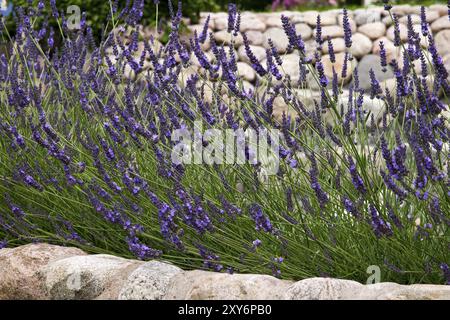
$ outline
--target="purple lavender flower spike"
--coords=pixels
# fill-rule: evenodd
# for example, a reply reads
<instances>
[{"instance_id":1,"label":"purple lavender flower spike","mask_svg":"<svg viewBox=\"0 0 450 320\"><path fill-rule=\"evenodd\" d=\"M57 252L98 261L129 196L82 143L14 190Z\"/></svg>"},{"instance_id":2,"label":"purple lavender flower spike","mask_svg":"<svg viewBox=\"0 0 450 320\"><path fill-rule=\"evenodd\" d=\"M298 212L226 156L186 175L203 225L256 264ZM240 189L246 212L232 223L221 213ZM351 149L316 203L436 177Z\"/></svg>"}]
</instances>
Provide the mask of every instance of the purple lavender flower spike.
<instances>
[{"instance_id":1,"label":"purple lavender flower spike","mask_svg":"<svg viewBox=\"0 0 450 320\"><path fill-rule=\"evenodd\" d=\"M429 31L428 26L428 24L426 14L426 10L424 6L421 6L421 12L420 16L421 20L421 28L422 34L423 36L427 36Z\"/></svg>"},{"instance_id":2,"label":"purple lavender flower spike","mask_svg":"<svg viewBox=\"0 0 450 320\"><path fill-rule=\"evenodd\" d=\"M210 15L208 15L203 26L203 28L201 33L199 37L199 41L202 45L205 42L208 35L208 30L210 19Z\"/></svg>"},{"instance_id":3,"label":"purple lavender flower spike","mask_svg":"<svg viewBox=\"0 0 450 320\"><path fill-rule=\"evenodd\" d=\"M262 230L269 233L273 231L273 228L271 223L268 217L266 217L263 213L261 206L257 204L252 204L249 209L250 215L255 222L256 226L255 227L257 231Z\"/></svg>"},{"instance_id":4,"label":"purple lavender flower spike","mask_svg":"<svg viewBox=\"0 0 450 320\"><path fill-rule=\"evenodd\" d=\"M227 32L230 33L234 30L236 21L237 9L236 5L232 3L229 3L228 6L228 25Z\"/></svg>"},{"instance_id":5,"label":"purple lavender flower spike","mask_svg":"<svg viewBox=\"0 0 450 320\"><path fill-rule=\"evenodd\" d=\"M360 212L358 210L355 205L349 198L345 197L343 197L342 202L344 206L345 210L346 210L352 214L355 218L359 219L362 217Z\"/></svg>"},{"instance_id":6,"label":"purple lavender flower spike","mask_svg":"<svg viewBox=\"0 0 450 320\"><path fill-rule=\"evenodd\" d=\"M321 59L316 51L316 68L319 78L320 85L324 88L326 88L329 82L325 74L323 65Z\"/></svg>"},{"instance_id":7,"label":"purple lavender flower spike","mask_svg":"<svg viewBox=\"0 0 450 320\"><path fill-rule=\"evenodd\" d=\"M328 46L328 53L330 57L330 61L333 63L335 63L336 62L334 48L333 49L333 44L331 40L331 37L328 36L327 38Z\"/></svg>"},{"instance_id":8,"label":"purple lavender flower spike","mask_svg":"<svg viewBox=\"0 0 450 320\"><path fill-rule=\"evenodd\" d=\"M445 263L441 263L440 266L440 270L441 268L445 281L445 283L446 285L450 285L450 270L449 266Z\"/></svg>"},{"instance_id":9,"label":"purple lavender flower spike","mask_svg":"<svg viewBox=\"0 0 450 320\"><path fill-rule=\"evenodd\" d=\"M247 57L248 57L253 68L261 77L266 76L267 72L260 63L259 61L251 50L249 41L245 33L242 33L243 40L244 42L244 46Z\"/></svg>"},{"instance_id":10,"label":"purple lavender flower spike","mask_svg":"<svg viewBox=\"0 0 450 320\"><path fill-rule=\"evenodd\" d=\"M314 154L313 154L309 157L311 162L310 177L311 188L315 191L318 200L321 208L324 208L327 203L328 203L329 199L327 194L322 189L320 184L318 180L318 174L319 174Z\"/></svg>"},{"instance_id":11,"label":"purple lavender flower spike","mask_svg":"<svg viewBox=\"0 0 450 320\"><path fill-rule=\"evenodd\" d=\"M350 158L350 155L347 159L349 165L349 169L352 180L352 182L354 186L361 194L366 194L367 190L362 179L357 170L356 165L351 156Z\"/></svg>"},{"instance_id":12,"label":"purple lavender flower spike","mask_svg":"<svg viewBox=\"0 0 450 320\"><path fill-rule=\"evenodd\" d=\"M393 232L390 223L385 221L379 214L375 207L371 204L370 203L370 208L369 208L372 220L371 223L373 230L377 238L382 238L380 237L384 236L388 237L393 235Z\"/></svg>"},{"instance_id":13,"label":"purple lavender flower spike","mask_svg":"<svg viewBox=\"0 0 450 320\"><path fill-rule=\"evenodd\" d=\"M386 51L383 40L379 42L380 54L380 62L382 69L383 72L386 72L387 70L387 62Z\"/></svg>"},{"instance_id":14,"label":"purple lavender flower spike","mask_svg":"<svg viewBox=\"0 0 450 320\"><path fill-rule=\"evenodd\" d=\"M348 12L346 8L344 8L343 11L343 20L344 38L345 44L347 48L350 48L352 45L352 39L351 41L352 33L348 15Z\"/></svg>"},{"instance_id":15,"label":"purple lavender flower spike","mask_svg":"<svg viewBox=\"0 0 450 320\"><path fill-rule=\"evenodd\" d=\"M393 14L394 30L394 46L399 47L401 43L400 33L399 20L398 16L395 14Z\"/></svg>"},{"instance_id":16,"label":"purple lavender flower spike","mask_svg":"<svg viewBox=\"0 0 450 320\"><path fill-rule=\"evenodd\" d=\"M290 22L289 17L282 15L281 18L284 31L288 38L289 42L289 48L287 49L298 49L303 55L305 52L305 45L301 36L296 34L295 26Z\"/></svg>"},{"instance_id":17,"label":"purple lavender flower spike","mask_svg":"<svg viewBox=\"0 0 450 320\"><path fill-rule=\"evenodd\" d=\"M322 34L321 19L320 15L317 15L316 22L315 36L315 40L317 45L317 48L321 48L323 42L322 38Z\"/></svg>"}]
</instances>

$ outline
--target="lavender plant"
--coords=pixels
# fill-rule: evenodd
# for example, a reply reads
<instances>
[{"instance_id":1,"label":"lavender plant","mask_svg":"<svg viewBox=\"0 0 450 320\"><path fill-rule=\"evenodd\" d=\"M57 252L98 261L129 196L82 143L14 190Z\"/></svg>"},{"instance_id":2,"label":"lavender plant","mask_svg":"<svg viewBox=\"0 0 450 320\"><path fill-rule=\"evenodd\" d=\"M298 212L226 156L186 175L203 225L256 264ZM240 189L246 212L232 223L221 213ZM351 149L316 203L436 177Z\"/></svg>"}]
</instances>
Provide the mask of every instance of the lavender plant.
<instances>
[{"instance_id":1,"label":"lavender plant","mask_svg":"<svg viewBox=\"0 0 450 320\"><path fill-rule=\"evenodd\" d=\"M395 73L395 93L381 87L373 72L369 73L372 83L370 95L384 105L382 121L378 123L364 104L363 90L354 80L347 97L341 96L346 70L328 79L324 73L321 50L324 40L316 33L318 50L311 56L305 49L304 42L287 17L281 18L289 43L289 51L298 56L300 80L296 83L285 75L282 58L273 45L267 52L267 65L260 63L253 53L246 35L242 34L246 53L259 78L256 88L248 89L238 74L233 49L217 42L206 26L187 43L179 33L182 14L181 2L175 10L169 0L172 20L169 41L165 46L158 46L156 40L138 46L138 28L144 6L142 0L120 11L112 5L101 44L96 42L88 25L83 23L79 30L68 30L65 16L54 8L52 16L57 21L62 42L61 47L54 47L55 30L35 22L43 13L41 1L38 8L17 8L15 37L2 27L2 37L9 42L9 51L0 57L0 248L41 241L76 246L93 253L107 253L142 259L166 259L186 269L201 267L219 272L266 273L288 279L327 276L365 281L367 266L380 265L383 280L404 283L450 283L448 264L450 260L450 202L448 105L441 100L449 93L448 74L436 49L431 32L422 32L428 39L430 61L423 55L419 36L409 23L408 41L395 43L403 49L405 60L389 62ZM282 131L284 138L280 145L280 167L277 174L263 179L261 163L194 165L174 163L171 158L173 132L178 129L192 129L199 120L205 129L267 128ZM307 72L316 80L321 94L314 108L307 106L295 87L303 85ZM231 37L239 36L240 15L235 6L229 5L228 31ZM274 112L274 99L282 99L294 112L277 116ZM351 48L351 30L344 10L345 43ZM201 48L205 40L210 42L214 56L207 56ZM382 68L387 68L386 53L380 44ZM411 64L421 61L422 72L418 75ZM189 71L195 58L201 67L193 73ZM351 54L347 47L345 63L351 63ZM130 41L125 41L124 32L131 32Z\"/></svg>"}]
</instances>

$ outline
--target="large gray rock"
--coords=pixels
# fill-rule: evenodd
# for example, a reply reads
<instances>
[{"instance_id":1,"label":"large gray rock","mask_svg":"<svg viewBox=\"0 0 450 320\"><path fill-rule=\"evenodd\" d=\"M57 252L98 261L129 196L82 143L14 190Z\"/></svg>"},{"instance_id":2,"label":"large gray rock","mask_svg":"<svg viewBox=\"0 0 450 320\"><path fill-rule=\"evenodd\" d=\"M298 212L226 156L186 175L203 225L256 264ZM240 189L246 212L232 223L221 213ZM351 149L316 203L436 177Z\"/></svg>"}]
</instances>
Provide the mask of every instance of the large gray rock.
<instances>
[{"instance_id":1,"label":"large gray rock","mask_svg":"<svg viewBox=\"0 0 450 320\"><path fill-rule=\"evenodd\" d=\"M383 72L380 62L380 56L370 54L363 57L359 62L357 67L359 78L360 88L365 89L371 89L371 82L369 74L370 69L374 69L373 70L378 81L381 82L387 79L395 77L392 71L388 65L386 72Z\"/></svg>"},{"instance_id":2,"label":"large gray rock","mask_svg":"<svg viewBox=\"0 0 450 320\"><path fill-rule=\"evenodd\" d=\"M118 300L159 300L164 299L168 289L174 276L183 273L183 270L168 263L156 261L151 261L142 265L132 272L123 286L119 294Z\"/></svg>"},{"instance_id":3,"label":"large gray rock","mask_svg":"<svg viewBox=\"0 0 450 320\"><path fill-rule=\"evenodd\" d=\"M295 29L297 34L301 36L303 40L307 40L311 38L312 36L313 31L312 30L308 25L303 23L300 23L295 25Z\"/></svg>"},{"instance_id":4,"label":"large gray rock","mask_svg":"<svg viewBox=\"0 0 450 320\"><path fill-rule=\"evenodd\" d=\"M277 16L272 16L268 18L265 22L267 27L270 28L282 28L281 15L275 15Z\"/></svg>"},{"instance_id":5,"label":"large gray rock","mask_svg":"<svg viewBox=\"0 0 450 320\"><path fill-rule=\"evenodd\" d=\"M229 275L231 274L209 272L196 270L175 275L172 279L171 284L165 297L166 299L187 300L238 300L242 299L249 300L271 300L284 299L286 290L292 282L280 280L271 276L265 275L239 274Z\"/></svg>"},{"instance_id":6,"label":"large gray rock","mask_svg":"<svg viewBox=\"0 0 450 320\"><path fill-rule=\"evenodd\" d=\"M366 36L360 33L357 33L352 35L352 45L349 50L355 58L360 58L372 51L372 41Z\"/></svg>"},{"instance_id":7,"label":"large gray rock","mask_svg":"<svg viewBox=\"0 0 450 320\"><path fill-rule=\"evenodd\" d=\"M317 18L318 15L320 15L321 21L321 25L324 26L336 25L337 23L337 13L335 12L321 12L319 13L315 11L311 11L307 12L304 12L303 17L304 22L310 25L311 26L316 26Z\"/></svg>"},{"instance_id":8,"label":"large gray rock","mask_svg":"<svg viewBox=\"0 0 450 320\"><path fill-rule=\"evenodd\" d=\"M377 39L385 35L386 33L386 26L384 23L380 22L372 22L374 23L370 23L362 25L358 28L358 32L359 32L365 35L371 39L373 39L371 40Z\"/></svg>"},{"instance_id":9,"label":"large gray rock","mask_svg":"<svg viewBox=\"0 0 450 320\"><path fill-rule=\"evenodd\" d=\"M359 290L353 290L349 288L344 289L341 295L341 299L364 300L450 300L450 286L438 285L400 285L395 283L384 282L380 283L362 286Z\"/></svg>"},{"instance_id":10,"label":"large gray rock","mask_svg":"<svg viewBox=\"0 0 450 320\"><path fill-rule=\"evenodd\" d=\"M380 11L370 10L366 10L362 9L360 10L356 10L355 12L354 19L356 23L358 26L362 25L381 21L381 13Z\"/></svg>"},{"instance_id":11,"label":"large gray rock","mask_svg":"<svg viewBox=\"0 0 450 320\"><path fill-rule=\"evenodd\" d=\"M57 246L43 243L41 244L31 244L25 245L15 248L5 248L0 250L0 300L13 299L48 299L44 289L44 284L40 276L40 272L48 263L72 256L85 255L83 251L77 248Z\"/></svg>"},{"instance_id":12,"label":"large gray rock","mask_svg":"<svg viewBox=\"0 0 450 320\"><path fill-rule=\"evenodd\" d=\"M299 62L300 58L298 54L292 53L294 54L288 54L281 56L282 61L282 65L279 69L280 73L284 76L289 75L293 83L296 83L299 79L300 75L299 68ZM261 63L265 68L267 64L267 62L266 58Z\"/></svg>"},{"instance_id":13,"label":"large gray rock","mask_svg":"<svg viewBox=\"0 0 450 320\"><path fill-rule=\"evenodd\" d=\"M333 66L337 75L339 83L347 83L351 79L354 68L357 66L357 62L355 58L351 61L347 60L347 73L345 78L342 77L342 72L344 64L345 58L345 53L337 53L335 56L336 62L332 63L329 55L324 55L322 58L323 65L325 74L330 81L333 77Z\"/></svg>"},{"instance_id":14,"label":"large gray rock","mask_svg":"<svg viewBox=\"0 0 450 320\"><path fill-rule=\"evenodd\" d=\"M250 48L253 53L258 60L261 61L265 59L266 57L266 49L262 47L250 45ZM238 50L238 56L241 61L249 63L250 62L248 57L245 51L245 46L241 46Z\"/></svg>"},{"instance_id":15,"label":"large gray rock","mask_svg":"<svg viewBox=\"0 0 450 320\"><path fill-rule=\"evenodd\" d=\"M276 49L281 53L285 53L289 43L289 42L287 37L283 29L279 28L271 28L267 30L266 30L264 34L265 39L264 43L264 47L268 47L268 40L271 39Z\"/></svg>"},{"instance_id":16,"label":"large gray rock","mask_svg":"<svg viewBox=\"0 0 450 320\"><path fill-rule=\"evenodd\" d=\"M432 23L430 27L432 31L433 32L435 33L440 31L444 29L450 29L450 21L448 17L449 16L444 16L442 17L441 17Z\"/></svg>"},{"instance_id":17,"label":"large gray rock","mask_svg":"<svg viewBox=\"0 0 450 320\"><path fill-rule=\"evenodd\" d=\"M121 286L127 279L130 273L144 263L136 260L129 260L109 255L99 254L100 255L78 256L67 258L50 263L41 270L41 274L45 282L46 291L51 299L61 300L72 299L82 300L93 299L117 299Z\"/></svg>"},{"instance_id":18,"label":"large gray rock","mask_svg":"<svg viewBox=\"0 0 450 320\"><path fill-rule=\"evenodd\" d=\"M446 300L450 299L450 286L430 285L401 285L394 283L380 283L368 285L363 285L355 281L327 278L311 278L296 282L290 286L286 292L285 298L291 300L440 300Z\"/></svg>"},{"instance_id":19,"label":"large gray rock","mask_svg":"<svg viewBox=\"0 0 450 320\"><path fill-rule=\"evenodd\" d=\"M258 17L254 16L249 16L247 17L242 17L240 24L240 30L241 32L245 32L251 30L263 32L266 28L266 24L259 19Z\"/></svg>"},{"instance_id":20,"label":"large gray rock","mask_svg":"<svg viewBox=\"0 0 450 320\"><path fill-rule=\"evenodd\" d=\"M215 40L216 39L217 44L227 44L227 45L233 42L235 47L238 47L243 44L243 39L241 34L240 33L235 36L234 36L233 32L229 33L225 30L224 30L214 33Z\"/></svg>"},{"instance_id":21,"label":"large gray rock","mask_svg":"<svg viewBox=\"0 0 450 320\"><path fill-rule=\"evenodd\" d=\"M250 30L251 31L247 31L246 34L250 44L253 45L257 45L255 46L262 45L264 42L264 37L263 33L258 31Z\"/></svg>"},{"instance_id":22,"label":"large gray rock","mask_svg":"<svg viewBox=\"0 0 450 320\"><path fill-rule=\"evenodd\" d=\"M448 12L448 9L446 5L440 4L434 4L429 6L429 10L437 11L438 12L440 16L447 16Z\"/></svg>"},{"instance_id":23,"label":"large gray rock","mask_svg":"<svg viewBox=\"0 0 450 320\"><path fill-rule=\"evenodd\" d=\"M339 37L343 37L344 35L344 29L340 26L334 25L332 26L326 26L322 27L322 37L323 39L327 39L327 37L334 38ZM314 29L313 34L316 35L316 29Z\"/></svg>"},{"instance_id":24,"label":"large gray rock","mask_svg":"<svg viewBox=\"0 0 450 320\"><path fill-rule=\"evenodd\" d=\"M443 30L438 33L435 37L435 41L436 47L440 55L444 56L445 55L450 53L450 29L446 30Z\"/></svg>"},{"instance_id":25,"label":"large gray rock","mask_svg":"<svg viewBox=\"0 0 450 320\"><path fill-rule=\"evenodd\" d=\"M254 81L256 77L256 73L253 68L246 63L242 62L238 62L237 65L237 74L243 78L245 80L252 82Z\"/></svg>"},{"instance_id":26,"label":"large gray rock","mask_svg":"<svg viewBox=\"0 0 450 320\"><path fill-rule=\"evenodd\" d=\"M342 52L346 50L345 42L343 38L333 38L331 40L333 47L333 51L336 53ZM322 51L323 53L328 54L329 53L328 42L324 42L324 43L322 46Z\"/></svg>"},{"instance_id":27,"label":"large gray rock","mask_svg":"<svg viewBox=\"0 0 450 320\"><path fill-rule=\"evenodd\" d=\"M215 30L221 31L222 30L226 30L228 27L228 18L225 16L221 17L218 17L213 20L214 22L214 24Z\"/></svg>"},{"instance_id":28,"label":"large gray rock","mask_svg":"<svg viewBox=\"0 0 450 320\"><path fill-rule=\"evenodd\" d=\"M289 300L338 300L343 298L343 295L347 292L359 292L364 286L356 281L344 280L328 278L311 278L296 282L288 288L285 294L285 298Z\"/></svg>"}]
</instances>

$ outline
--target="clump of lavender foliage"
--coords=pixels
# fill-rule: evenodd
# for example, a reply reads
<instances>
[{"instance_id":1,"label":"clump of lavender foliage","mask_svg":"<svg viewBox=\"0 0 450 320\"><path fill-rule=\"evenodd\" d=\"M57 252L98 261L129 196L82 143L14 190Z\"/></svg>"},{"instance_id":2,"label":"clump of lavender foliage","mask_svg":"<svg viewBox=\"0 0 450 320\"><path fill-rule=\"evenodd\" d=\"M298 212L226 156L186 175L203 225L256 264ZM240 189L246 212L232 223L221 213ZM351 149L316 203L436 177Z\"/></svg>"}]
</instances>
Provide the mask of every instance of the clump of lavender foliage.
<instances>
[{"instance_id":1,"label":"clump of lavender foliage","mask_svg":"<svg viewBox=\"0 0 450 320\"><path fill-rule=\"evenodd\" d=\"M88 251L110 253L142 259L164 258L186 268L202 267L220 272L271 273L280 278L297 279L322 275L365 281L367 266L375 264L383 268L382 280L403 283L449 283L450 244L449 109L444 99L449 94L448 75L430 32L424 32L429 43L430 65L424 61L419 34L410 28L408 41L395 43L405 49L404 62L390 61L395 74L396 88L393 92L384 91L371 71L371 97L384 105L383 120L378 124L365 106L357 80L350 89L346 108L341 107L341 85L336 74L329 80L324 73L320 50L309 57L302 41L287 17L283 17L283 26L290 41L289 49L298 55L300 74L312 73L322 93L313 108L305 106L292 81L281 72L283 65L276 49L267 50L267 66L258 63L244 34L245 51L260 78L258 88L248 90L237 73L236 59L230 46L217 43L206 27L187 42L179 35L182 12L181 3L176 7L171 4L172 32L166 45L161 49L152 41L139 46L139 21L145 8L143 0L123 8L113 7L102 42L97 44L88 25L82 22L80 30L70 30L52 0L52 17L41 18L43 2L39 10L17 9L16 19L17 29L13 39L3 25L1 37L10 42L9 51L0 56L0 248L38 241L78 246ZM230 129L260 127L280 129L284 136L280 148L280 169L277 175L262 179L259 163L242 165L182 165L171 162L172 131L182 128L193 129L195 121L202 121L205 128ZM278 98L284 100L296 113L279 117L274 115L274 101ZM233 36L239 34L240 14L230 5L229 33ZM60 27L62 44L55 46L55 31L46 23L47 19L56 19ZM188 72L194 55L202 66L193 74ZM202 52L202 44L210 41L214 59ZM409 66L419 60L425 70L418 74ZM351 29L346 25L346 45L351 46ZM382 49L382 68L388 68L385 53ZM130 32L130 41L124 41L124 32ZM318 39L319 50L324 39Z\"/></svg>"}]
</instances>

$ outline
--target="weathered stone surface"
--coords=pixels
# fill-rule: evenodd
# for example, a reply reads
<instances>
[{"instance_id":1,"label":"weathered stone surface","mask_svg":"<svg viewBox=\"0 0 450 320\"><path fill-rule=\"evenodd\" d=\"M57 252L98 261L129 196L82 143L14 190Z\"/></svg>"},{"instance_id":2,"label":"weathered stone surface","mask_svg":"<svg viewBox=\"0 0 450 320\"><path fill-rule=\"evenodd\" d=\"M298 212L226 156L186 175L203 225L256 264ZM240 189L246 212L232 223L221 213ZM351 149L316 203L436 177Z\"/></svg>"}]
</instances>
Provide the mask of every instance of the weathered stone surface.
<instances>
[{"instance_id":1,"label":"weathered stone surface","mask_svg":"<svg viewBox=\"0 0 450 320\"><path fill-rule=\"evenodd\" d=\"M342 38L333 38L331 40L333 47L334 52L337 53L345 51L346 48L344 39ZM328 43L326 40L322 46L322 51L323 53L328 54L329 52Z\"/></svg>"},{"instance_id":2,"label":"weathered stone surface","mask_svg":"<svg viewBox=\"0 0 450 320\"><path fill-rule=\"evenodd\" d=\"M360 88L365 89L371 89L371 80L369 74L371 68L374 72L376 77L379 82L395 77L392 71L388 66L386 72L383 72L380 62L380 57L377 55L366 55L359 61L357 69L358 71Z\"/></svg>"},{"instance_id":3,"label":"weathered stone surface","mask_svg":"<svg viewBox=\"0 0 450 320\"><path fill-rule=\"evenodd\" d=\"M160 300L164 298L174 276L183 273L183 270L168 263L156 261L151 261L142 265L132 272L124 284L119 294L118 299L121 300Z\"/></svg>"},{"instance_id":4,"label":"weathered stone surface","mask_svg":"<svg viewBox=\"0 0 450 320\"><path fill-rule=\"evenodd\" d=\"M449 53L450 53L450 30L441 30L435 37L435 44L439 54L443 56Z\"/></svg>"},{"instance_id":5,"label":"weathered stone surface","mask_svg":"<svg viewBox=\"0 0 450 320\"><path fill-rule=\"evenodd\" d=\"M221 31L222 30L226 30L228 26L228 19L225 15L224 17L219 17L215 19L214 20L214 24L215 30Z\"/></svg>"},{"instance_id":6,"label":"weathered stone surface","mask_svg":"<svg viewBox=\"0 0 450 320\"><path fill-rule=\"evenodd\" d=\"M262 47L250 45L250 47L252 51L256 58L260 61L264 60L266 57L266 49ZM250 62L248 57L245 51L245 46L241 46L238 50L238 56L241 61L248 63Z\"/></svg>"},{"instance_id":7,"label":"weathered stone surface","mask_svg":"<svg viewBox=\"0 0 450 320\"><path fill-rule=\"evenodd\" d=\"M377 39L385 35L386 33L386 27L384 23L380 22L372 22L374 23L369 23L362 25L358 28L358 32L359 32L365 35L371 39L373 39L371 40Z\"/></svg>"},{"instance_id":8,"label":"weathered stone surface","mask_svg":"<svg viewBox=\"0 0 450 320\"><path fill-rule=\"evenodd\" d=\"M256 300L283 299L287 289L292 282L280 280L268 275L257 275L235 274L233 275L221 273L217 273L195 270L176 275L172 279L171 284L165 297L166 299L197 300L207 299L210 300L220 300L225 299L232 300L243 299Z\"/></svg>"},{"instance_id":9,"label":"weathered stone surface","mask_svg":"<svg viewBox=\"0 0 450 320\"><path fill-rule=\"evenodd\" d=\"M277 16L270 17L266 20L265 25L266 23L267 28L282 28L281 15L275 15Z\"/></svg>"},{"instance_id":10,"label":"weathered stone surface","mask_svg":"<svg viewBox=\"0 0 450 320\"><path fill-rule=\"evenodd\" d=\"M43 283L39 273L48 263L72 256L78 256L86 254L81 250L76 248L56 246L42 243L43 244L31 244L25 245L15 248L6 248L0 250L0 300L11 299L47 299L48 297L45 292Z\"/></svg>"},{"instance_id":11,"label":"weathered stone surface","mask_svg":"<svg viewBox=\"0 0 450 320\"><path fill-rule=\"evenodd\" d=\"M394 283L384 282L386 283L380 283L363 286L358 290L352 290L352 288L345 288L342 290L341 299L364 300L450 300L450 286L428 285L419 285L421 284L407 286Z\"/></svg>"},{"instance_id":12,"label":"weathered stone surface","mask_svg":"<svg viewBox=\"0 0 450 320\"><path fill-rule=\"evenodd\" d=\"M264 37L263 33L258 31L251 30L246 32L246 35L251 45L262 45L264 42Z\"/></svg>"},{"instance_id":13,"label":"weathered stone surface","mask_svg":"<svg viewBox=\"0 0 450 320\"><path fill-rule=\"evenodd\" d=\"M117 299L121 285L125 282L129 274L143 263L136 260L129 260L113 256L100 254L101 255L79 256L71 257L63 259L50 263L41 270L41 275L45 282L46 291L51 299L78 299L82 300L89 299Z\"/></svg>"},{"instance_id":14,"label":"weathered stone surface","mask_svg":"<svg viewBox=\"0 0 450 320\"><path fill-rule=\"evenodd\" d=\"M371 52L372 48L372 41L366 36L360 33L356 33L352 35L352 45L349 50L354 57L359 58L360 58L367 54Z\"/></svg>"},{"instance_id":15,"label":"weathered stone surface","mask_svg":"<svg viewBox=\"0 0 450 320\"><path fill-rule=\"evenodd\" d=\"M362 9L358 10L355 10L354 19L356 23L358 26L362 25L381 21L381 12L373 10L367 10Z\"/></svg>"},{"instance_id":16,"label":"weathered stone surface","mask_svg":"<svg viewBox=\"0 0 450 320\"><path fill-rule=\"evenodd\" d=\"M344 32L343 28L339 26L334 25L332 26L326 26L322 27L322 38L325 39L328 37L334 38L338 37L342 37L344 36ZM313 32L313 33L315 37L316 32L315 28Z\"/></svg>"},{"instance_id":17,"label":"weathered stone surface","mask_svg":"<svg viewBox=\"0 0 450 320\"><path fill-rule=\"evenodd\" d=\"M317 18L318 15L320 15L321 21L321 25L323 26L327 26L336 25L337 23L337 13L333 12L319 12L311 11L309 12L304 12L303 18L305 23L309 24L311 26L316 26Z\"/></svg>"},{"instance_id":18,"label":"weathered stone surface","mask_svg":"<svg viewBox=\"0 0 450 320\"><path fill-rule=\"evenodd\" d=\"M361 290L364 286L356 281L344 280L328 278L311 278L296 282L289 287L286 292L285 298L289 300L337 300L342 299L344 292L358 291Z\"/></svg>"},{"instance_id":19,"label":"weathered stone surface","mask_svg":"<svg viewBox=\"0 0 450 320\"><path fill-rule=\"evenodd\" d=\"M413 24L419 24L421 23L421 19L419 15L413 14L415 15L410 15L410 19L412 20ZM399 19L399 22L406 25L408 22L408 16L404 16Z\"/></svg>"},{"instance_id":20,"label":"weathered stone surface","mask_svg":"<svg viewBox=\"0 0 450 320\"><path fill-rule=\"evenodd\" d=\"M266 28L266 24L261 21L260 19L255 16L251 17L242 17L240 24L240 31L245 32L250 30L259 31L264 31Z\"/></svg>"},{"instance_id":21,"label":"weathered stone surface","mask_svg":"<svg viewBox=\"0 0 450 320\"><path fill-rule=\"evenodd\" d=\"M234 36L233 32L229 33L225 30L224 30L214 33L214 37L215 37L217 43L222 44L230 44L233 40L234 42L234 47L238 47L243 44L243 39L241 34L240 33L235 36Z\"/></svg>"},{"instance_id":22,"label":"weathered stone surface","mask_svg":"<svg viewBox=\"0 0 450 320\"><path fill-rule=\"evenodd\" d=\"M391 10L391 12L401 16L406 15L410 13L411 13L411 5L407 4L403 5L395 5Z\"/></svg>"},{"instance_id":23,"label":"weathered stone surface","mask_svg":"<svg viewBox=\"0 0 450 320\"><path fill-rule=\"evenodd\" d=\"M407 26L404 24L399 24L400 38L403 41L407 40L407 34L408 34L407 30ZM394 41L395 36L394 35L394 26L390 26L392 27L389 27L386 33L386 37L392 41Z\"/></svg>"},{"instance_id":24,"label":"weathered stone surface","mask_svg":"<svg viewBox=\"0 0 450 320\"><path fill-rule=\"evenodd\" d=\"M324 73L330 81L333 77L333 73L332 68L334 68L337 74L339 83L347 83L351 79L352 73L354 69L357 65L356 59L347 62L347 73L345 78L342 78L342 70L344 65L345 55L344 53L337 53L335 56L337 62L331 63L329 55L324 55L322 58L324 69Z\"/></svg>"},{"instance_id":25,"label":"weathered stone surface","mask_svg":"<svg viewBox=\"0 0 450 320\"><path fill-rule=\"evenodd\" d=\"M307 40L311 38L313 33L312 29L308 25L303 23L300 23L295 25L295 28L298 35L302 35L301 36L303 40Z\"/></svg>"},{"instance_id":26,"label":"weathered stone surface","mask_svg":"<svg viewBox=\"0 0 450 320\"><path fill-rule=\"evenodd\" d=\"M238 62L237 65L237 71L238 75L242 77L243 79L248 81L250 82L254 81L256 77L256 73L253 68L246 63L242 62Z\"/></svg>"},{"instance_id":27,"label":"weathered stone surface","mask_svg":"<svg viewBox=\"0 0 450 320\"><path fill-rule=\"evenodd\" d=\"M279 68L282 75L289 75L293 83L297 82L299 79L299 55L294 53L295 54L287 54L283 56L281 56L281 58L283 62L282 67ZM266 66L267 63L265 59L262 62L263 66Z\"/></svg>"},{"instance_id":28,"label":"weathered stone surface","mask_svg":"<svg viewBox=\"0 0 450 320\"><path fill-rule=\"evenodd\" d=\"M265 47L268 47L268 39L272 40L275 47L280 53L285 53L289 43L289 42L287 37L283 29L279 28L271 28L267 30L266 30L264 34L265 39L264 44Z\"/></svg>"},{"instance_id":29,"label":"weathered stone surface","mask_svg":"<svg viewBox=\"0 0 450 320\"><path fill-rule=\"evenodd\" d=\"M447 16L448 12L448 7L442 4L432 4L434 5L430 5L429 8L431 10L436 11L438 12L440 16Z\"/></svg>"},{"instance_id":30,"label":"weathered stone surface","mask_svg":"<svg viewBox=\"0 0 450 320\"><path fill-rule=\"evenodd\" d=\"M441 17L432 23L430 27L433 33L434 32L438 32L444 29L450 29L450 21L448 17L449 16L445 16Z\"/></svg>"}]
</instances>

